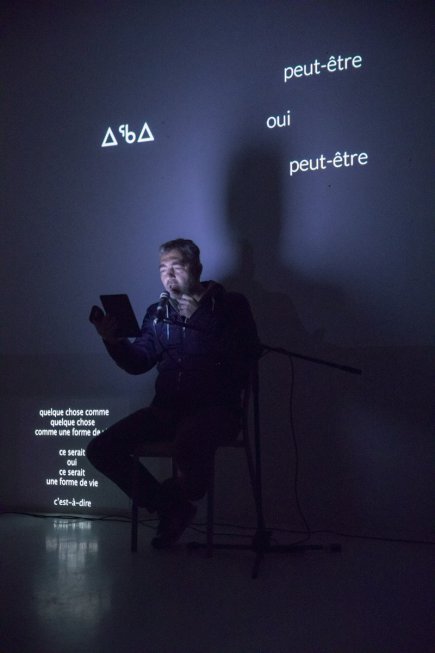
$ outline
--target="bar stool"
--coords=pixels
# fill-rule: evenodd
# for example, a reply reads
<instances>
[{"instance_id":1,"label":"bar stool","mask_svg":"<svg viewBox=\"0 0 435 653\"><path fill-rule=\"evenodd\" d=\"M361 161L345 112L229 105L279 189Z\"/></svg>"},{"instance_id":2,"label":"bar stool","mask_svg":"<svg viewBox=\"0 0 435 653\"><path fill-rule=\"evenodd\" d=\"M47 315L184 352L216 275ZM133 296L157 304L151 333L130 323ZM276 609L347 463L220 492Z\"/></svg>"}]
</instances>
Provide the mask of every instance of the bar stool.
<instances>
[{"instance_id":1,"label":"bar stool","mask_svg":"<svg viewBox=\"0 0 435 653\"><path fill-rule=\"evenodd\" d=\"M137 485L138 473L141 458L168 458L172 460L172 476L177 477L177 469L175 464L173 443L169 442L161 443L149 443L139 445L134 452L133 457L132 507L131 512L131 551L136 553L138 544L138 519L139 507L137 501ZM228 448L244 450L245 452L254 499L256 498L256 477L249 432L249 413L251 389L250 379L242 391L241 401L242 409L241 427L237 438L230 442L219 446L218 448ZM215 494L215 459L206 497L207 503L206 542L205 546L207 557L213 556L214 530Z\"/></svg>"}]
</instances>

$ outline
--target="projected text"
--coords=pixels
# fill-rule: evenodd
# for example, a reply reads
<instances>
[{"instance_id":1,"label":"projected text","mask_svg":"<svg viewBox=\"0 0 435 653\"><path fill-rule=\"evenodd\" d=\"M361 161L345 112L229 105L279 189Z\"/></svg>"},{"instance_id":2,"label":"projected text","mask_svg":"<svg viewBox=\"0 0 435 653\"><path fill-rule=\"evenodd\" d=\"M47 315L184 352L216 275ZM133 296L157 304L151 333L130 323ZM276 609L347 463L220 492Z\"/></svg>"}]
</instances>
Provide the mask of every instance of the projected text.
<instances>
[{"instance_id":1,"label":"projected text","mask_svg":"<svg viewBox=\"0 0 435 653\"><path fill-rule=\"evenodd\" d=\"M100 482L96 479L87 477L88 469L86 465L86 445L89 439L100 434L105 427L105 418L109 418L110 412L108 408L55 408L51 407L39 409L39 417L40 423L34 430L34 435L41 439L50 438L62 442L62 446L57 450L59 462L51 476L45 478L44 484L51 487L74 492L75 497L69 494L55 497L52 502L55 507L72 508L92 508L92 499L88 496L80 496L83 490L87 492L98 487ZM85 445L80 444L84 437Z\"/></svg>"},{"instance_id":2,"label":"projected text","mask_svg":"<svg viewBox=\"0 0 435 653\"><path fill-rule=\"evenodd\" d=\"M312 62L304 64L300 64L292 66L288 66L284 68L284 83L286 83L292 79L297 78L309 77L315 75L319 75L323 72L333 73L353 69L358 69L362 67L363 58L359 55L351 56L331 55L326 63L321 63L317 58Z\"/></svg>"},{"instance_id":3,"label":"projected text","mask_svg":"<svg viewBox=\"0 0 435 653\"><path fill-rule=\"evenodd\" d=\"M289 127L291 124L291 114L290 110L286 110L288 111L284 114L273 116L269 116L266 120L266 125L269 129L285 127Z\"/></svg>"},{"instance_id":4,"label":"projected text","mask_svg":"<svg viewBox=\"0 0 435 653\"><path fill-rule=\"evenodd\" d=\"M44 420L44 424L34 429L35 436L50 436L54 437L61 436L88 437L98 435L101 431L97 426L97 418L109 416L109 409L74 409L70 407L66 409L49 408L39 410L39 417Z\"/></svg>"},{"instance_id":5,"label":"projected text","mask_svg":"<svg viewBox=\"0 0 435 653\"><path fill-rule=\"evenodd\" d=\"M119 139L130 145L134 143L142 143L154 141L154 136L147 122L145 122L138 136L134 130L129 128L129 124L121 124L117 129L117 133L120 134ZM118 141L112 128L109 126L100 147L105 147L118 146Z\"/></svg>"},{"instance_id":6,"label":"projected text","mask_svg":"<svg viewBox=\"0 0 435 653\"><path fill-rule=\"evenodd\" d=\"M349 153L345 150L343 153L337 152L333 158L328 158L323 154L313 158L290 161L289 168L289 172L290 176L294 176L296 173L322 170L326 170L328 167L339 168L347 168L355 166L365 166L368 162L368 153Z\"/></svg>"}]
</instances>

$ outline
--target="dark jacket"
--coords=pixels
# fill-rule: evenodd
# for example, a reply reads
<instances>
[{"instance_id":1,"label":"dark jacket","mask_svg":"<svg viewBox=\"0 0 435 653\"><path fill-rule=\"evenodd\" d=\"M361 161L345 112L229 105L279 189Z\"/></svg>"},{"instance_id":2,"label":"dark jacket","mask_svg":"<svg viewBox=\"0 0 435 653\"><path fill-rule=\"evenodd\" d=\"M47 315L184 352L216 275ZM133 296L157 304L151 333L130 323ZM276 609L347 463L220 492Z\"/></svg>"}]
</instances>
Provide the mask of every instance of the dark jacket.
<instances>
[{"instance_id":1,"label":"dark jacket","mask_svg":"<svg viewBox=\"0 0 435 653\"><path fill-rule=\"evenodd\" d=\"M139 374L146 372L157 365L158 375L155 388L154 405L188 411L204 405L225 405L232 410L240 410L240 391L246 382L250 366L258 351L257 332L248 301L240 293L226 292L220 284L210 281L202 284L206 289L197 309L189 320L180 316L172 302L166 305L166 321L157 321L157 303L148 308L142 326L141 335L132 342L126 339L114 344L105 343L108 351L117 364L128 373Z\"/></svg>"}]
</instances>

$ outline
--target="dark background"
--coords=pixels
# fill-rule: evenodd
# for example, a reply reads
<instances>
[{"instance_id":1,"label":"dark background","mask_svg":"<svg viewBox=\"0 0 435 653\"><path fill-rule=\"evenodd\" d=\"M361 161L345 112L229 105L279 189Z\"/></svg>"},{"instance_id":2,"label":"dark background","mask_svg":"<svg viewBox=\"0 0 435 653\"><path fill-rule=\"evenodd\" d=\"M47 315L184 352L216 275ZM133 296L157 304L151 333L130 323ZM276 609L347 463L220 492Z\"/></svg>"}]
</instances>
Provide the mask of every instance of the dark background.
<instances>
[{"instance_id":1,"label":"dark background","mask_svg":"<svg viewBox=\"0 0 435 653\"><path fill-rule=\"evenodd\" d=\"M54 511L53 497L92 498L92 513L127 511L128 500L82 461L87 477L99 479L99 488L81 492L47 487L44 479L58 476L60 447L85 447L88 439L36 438L34 430L43 426L37 412L46 408L110 408L111 416L101 427L150 401L155 376L127 377L107 356L86 315L101 293L128 292L139 319L160 293L157 252L159 243L174 237L191 237L201 246L205 278L213 278L249 296L263 343L361 368L361 377L294 359L293 417L300 457L299 492L304 511L312 528L339 528L368 533L428 533L431 512L430 485L433 449L433 161L433 2L194 1L2 2L1 39L2 110L1 363L1 508ZM295 457L289 419L290 365L288 358L269 353L260 363L265 520L301 527L293 491ZM242 459L223 451L218 460L220 515L250 522L254 516ZM368 153L368 165L289 175L289 161L347 152ZM284 81L284 68L339 56L362 56L362 68ZM117 128L124 123L137 133L147 121L155 141L126 145ZM291 110L291 126L269 130L265 120ZM100 147L109 125L118 137L118 147Z\"/></svg>"}]
</instances>

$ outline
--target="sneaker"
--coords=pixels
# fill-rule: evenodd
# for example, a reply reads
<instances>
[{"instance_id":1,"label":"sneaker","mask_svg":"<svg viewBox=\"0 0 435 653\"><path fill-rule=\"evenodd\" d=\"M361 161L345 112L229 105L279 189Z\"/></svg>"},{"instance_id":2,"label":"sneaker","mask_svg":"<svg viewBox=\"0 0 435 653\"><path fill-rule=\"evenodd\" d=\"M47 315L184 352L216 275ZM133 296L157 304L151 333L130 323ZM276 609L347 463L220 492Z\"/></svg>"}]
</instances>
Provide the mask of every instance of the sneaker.
<instances>
[{"instance_id":1,"label":"sneaker","mask_svg":"<svg viewBox=\"0 0 435 653\"><path fill-rule=\"evenodd\" d=\"M167 512L161 515L156 537L152 539L151 543L154 548L159 549L168 548L177 542L185 530L195 517L197 509L191 502L186 502Z\"/></svg>"}]
</instances>

